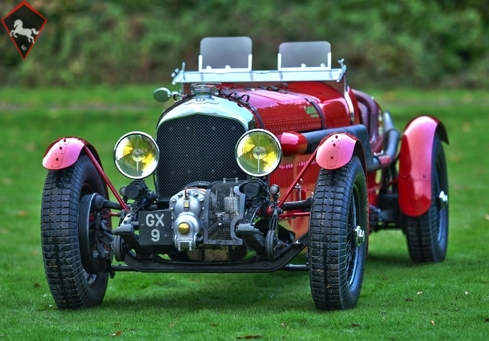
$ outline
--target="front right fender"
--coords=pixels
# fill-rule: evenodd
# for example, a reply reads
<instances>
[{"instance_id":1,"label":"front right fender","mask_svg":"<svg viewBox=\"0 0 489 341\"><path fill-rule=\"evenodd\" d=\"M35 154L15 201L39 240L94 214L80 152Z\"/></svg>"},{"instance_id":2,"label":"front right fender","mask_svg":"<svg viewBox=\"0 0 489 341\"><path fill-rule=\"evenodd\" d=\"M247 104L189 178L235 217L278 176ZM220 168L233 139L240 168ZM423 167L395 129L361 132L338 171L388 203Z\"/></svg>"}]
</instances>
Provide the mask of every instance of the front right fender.
<instances>
[{"instance_id":1,"label":"front right fender","mask_svg":"<svg viewBox=\"0 0 489 341\"><path fill-rule=\"evenodd\" d=\"M317 149L316 161L322 168L332 170L341 168L349 162L354 155L358 156L366 174L366 167L365 156L362 144L356 137L348 133L335 133L329 135L323 139Z\"/></svg>"}]
</instances>

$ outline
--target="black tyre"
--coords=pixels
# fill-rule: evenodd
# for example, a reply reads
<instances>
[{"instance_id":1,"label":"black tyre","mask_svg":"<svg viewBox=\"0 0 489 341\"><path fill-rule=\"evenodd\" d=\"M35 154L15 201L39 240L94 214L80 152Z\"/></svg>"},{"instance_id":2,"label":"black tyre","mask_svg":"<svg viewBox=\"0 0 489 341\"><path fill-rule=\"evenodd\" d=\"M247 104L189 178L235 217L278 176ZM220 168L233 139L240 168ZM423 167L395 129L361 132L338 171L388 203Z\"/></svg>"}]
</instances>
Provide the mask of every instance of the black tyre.
<instances>
[{"instance_id":1,"label":"black tyre","mask_svg":"<svg viewBox=\"0 0 489 341\"><path fill-rule=\"evenodd\" d=\"M80 236L87 235L95 235L93 231L87 232L79 229L87 228L80 216L84 216L82 201L86 202L87 194L97 193L107 198L106 188L93 164L87 156L81 155L77 162L69 168L57 171L49 171L45 182L42 200L41 225L41 235L44 265L48 284L55 302L59 309L73 309L96 306L101 304L105 294L108 282L108 273L95 274L90 270L84 268L83 264L90 264L90 258L80 245ZM86 239L83 244L88 245L89 243ZM90 267L95 268L96 264Z\"/></svg>"},{"instance_id":2,"label":"black tyre","mask_svg":"<svg viewBox=\"0 0 489 341\"><path fill-rule=\"evenodd\" d=\"M402 215L403 228L406 234L409 253L411 258L414 263L440 262L444 260L447 252L448 240L448 222L449 218L448 201L448 178L447 173L446 160L442 143L438 135L435 135L433 146L433 155L431 175L431 183L432 199L431 204L427 212L418 217L414 217Z\"/></svg>"},{"instance_id":3,"label":"black tyre","mask_svg":"<svg viewBox=\"0 0 489 341\"><path fill-rule=\"evenodd\" d=\"M354 156L347 165L337 170L321 170L316 184L309 225L309 240L308 257L310 265L310 283L313 300L317 308L323 310L333 310L353 308L357 303L362 286L368 242L368 207L366 181L364 170L358 157Z\"/></svg>"}]
</instances>

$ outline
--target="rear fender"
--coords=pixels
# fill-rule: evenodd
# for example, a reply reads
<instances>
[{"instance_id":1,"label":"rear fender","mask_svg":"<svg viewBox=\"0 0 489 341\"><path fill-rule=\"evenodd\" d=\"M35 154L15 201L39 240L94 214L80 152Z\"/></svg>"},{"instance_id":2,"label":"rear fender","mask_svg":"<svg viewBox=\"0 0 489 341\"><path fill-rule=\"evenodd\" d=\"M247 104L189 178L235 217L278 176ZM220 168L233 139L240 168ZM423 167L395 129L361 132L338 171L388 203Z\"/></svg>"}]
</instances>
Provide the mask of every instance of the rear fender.
<instances>
[{"instance_id":1,"label":"rear fender","mask_svg":"<svg viewBox=\"0 0 489 341\"><path fill-rule=\"evenodd\" d=\"M354 155L358 156L366 174L366 167L364 151L361 141L354 136L348 133L335 133L327 136L323 139L318 147L316 157L316 161L322 168L330 170L338 169L346 165Z\"/></svg>"},{"instance_id":2,"label":"rear fender","mask_svg":"<svg viewBox=\"0 0 489 341\"><path fill-rule=\"evenodd\" d=\"M45 168L49 170L60 170L71 166L76 162L85 146L91 151L100 166L101 166L101 161L94 147L86 141L77 137L64 137L56 140L46 150L42 163Z\"/></svg>"},{"instance_id":3,"label":"rear fender","mask_svg":"<svg viewBox=\"0 0 489 341\"><path fill-rule=\"evenodd\" d=\"M438 119L428 116L420 116L410 121L407 125L402 138L401 147L399 155L399 177L398 181L399 207L404 214L411 216L419 216L425 213L430 207L432 198L431 187L431 174L433 158L433 143L435 134L439 135L441 140L448 144L448 135L445 126Z\"/></svg>"}]
</instances>

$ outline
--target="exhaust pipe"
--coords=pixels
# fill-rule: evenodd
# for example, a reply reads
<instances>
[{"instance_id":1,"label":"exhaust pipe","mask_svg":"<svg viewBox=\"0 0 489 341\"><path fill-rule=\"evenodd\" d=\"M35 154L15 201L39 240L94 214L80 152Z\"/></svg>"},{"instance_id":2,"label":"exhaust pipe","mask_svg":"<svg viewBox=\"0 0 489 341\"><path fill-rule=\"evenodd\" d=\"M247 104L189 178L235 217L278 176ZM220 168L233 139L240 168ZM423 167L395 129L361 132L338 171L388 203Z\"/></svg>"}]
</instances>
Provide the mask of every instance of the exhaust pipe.
<instances>
[{"instance_id":1,"label":"exhaust pipe","mask_svg":"<svg viewBox=\"0 0 489 341\"><path fill-rule=\"evenodd\" d=\"M383 119L384 141L384 149L382 153L374 155L370 147L368 131L366 126L361 124L344 127L325 129L316 131L299 133L294 131L281 133L277 137L282 145L282 151L284 156L302 154L308 154L313 152L318 146L321 141L328 135L336 133L348 133L354 135L363 145L366 161L367 171L372 171L386 167L396 159L400 138L400 132L394 127L390 112L383 112Z\"/></svg>"}]
</instances>

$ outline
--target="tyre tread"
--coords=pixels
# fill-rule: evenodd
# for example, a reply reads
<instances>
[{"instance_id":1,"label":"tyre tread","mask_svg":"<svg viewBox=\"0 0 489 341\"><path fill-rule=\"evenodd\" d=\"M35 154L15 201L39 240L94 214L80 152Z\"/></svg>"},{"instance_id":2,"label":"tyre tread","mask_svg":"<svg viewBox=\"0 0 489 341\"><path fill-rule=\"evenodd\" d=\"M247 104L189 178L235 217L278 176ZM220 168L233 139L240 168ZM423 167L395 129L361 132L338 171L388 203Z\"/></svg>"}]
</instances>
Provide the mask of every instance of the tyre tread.
<instances>
[{"instance_id":1,"label":"tyre tread","mask_svg":"<svg viewBox=\"0 0 489 341\"><path fill-rule=\"evenodd\" d=\"M49 171L45 180L41 208L41 232L42 252L47 282L55 302L59 309L72 309L95 306L100 304L104 294L108 276L104 275L98 277L99 285L97 292L102 288L103 293L95 292L89 287L82 267L78 234L78 191L82 186L86 172L93 172L94 167L86 157L81 157L74 166L60 171ZM101 182L96 185L100 188Z\"/></svg>"},{"instance_id":2,"label":"tyre tread","mask_svg":"<svg viewBox=\"0 0 489 341\"><path fill-rule=\"evenodd\" d=\"M349 210L349 195L345 195L345 188L353 187L352 165L347 166L335 171L322 170L318 178L314 195L314 202L311 210L309 234L309 253L311 289L312 296L317 308L323 310L336 310L352 307L357 302L345 302L342 295L348 285L347 280L341 278L340 269L344 268L347 261L342 249L346 243L344 216L344 212Z\"/></svg>"}]
</instances>

